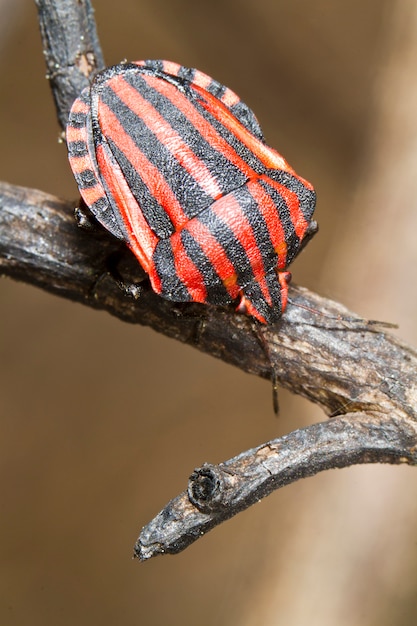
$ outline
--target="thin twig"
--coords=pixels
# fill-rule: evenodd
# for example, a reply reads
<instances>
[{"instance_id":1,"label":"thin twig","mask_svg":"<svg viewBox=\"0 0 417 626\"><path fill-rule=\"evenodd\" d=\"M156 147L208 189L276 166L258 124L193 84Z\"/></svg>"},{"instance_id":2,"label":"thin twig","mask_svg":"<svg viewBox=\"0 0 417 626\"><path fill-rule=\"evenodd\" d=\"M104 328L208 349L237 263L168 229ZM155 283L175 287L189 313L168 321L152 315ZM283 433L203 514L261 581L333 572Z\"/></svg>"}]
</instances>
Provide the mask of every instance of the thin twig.
<instances>
[{"instance_id":1,"label":"thin twig","mask_svg":"<svg viewBox=\"0 0 417 626\"><path fill-rule=\"evenodd\" d=\"M169 502L163 510L143 529L135 546L134 556L146 560L160 554L177 554L219 524L247 508L275 490L302 478L311 476L330 467L340 468L360 463L407 463L414 466L417 462L417 423L410 424L406 427L402 418L393 415L389 417L376 414L355 413L311 426L247 451L232 459L218 465L206 464L194 471L189 480L188 490Z\"/></svg>"}]
</instances>

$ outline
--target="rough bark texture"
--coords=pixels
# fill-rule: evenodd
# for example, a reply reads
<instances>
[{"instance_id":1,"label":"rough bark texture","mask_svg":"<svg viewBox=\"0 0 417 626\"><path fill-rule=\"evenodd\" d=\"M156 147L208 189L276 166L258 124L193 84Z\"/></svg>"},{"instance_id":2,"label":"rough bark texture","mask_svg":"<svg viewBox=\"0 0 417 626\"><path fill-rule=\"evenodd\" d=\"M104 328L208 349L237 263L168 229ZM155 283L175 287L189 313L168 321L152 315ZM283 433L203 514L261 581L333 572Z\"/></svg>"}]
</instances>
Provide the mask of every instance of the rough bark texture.
<instances>
[{"instance_id":1,"label":"rough bark texture","mask_svg":"<svg viewBox=\"0 0 417 626\"><path fill-rule=\"evenodd\" d=\"M125 321L142 324L200 349L239 367L244 371L265 377L275 374L279 384L320 404L327 413L332 416L355 411L378 411L389 414L394 410L402 411L415 420L417 353L375 323L356 318L342 306L294 285L290 289L291 303L279 323L267 328L261 327L246 316L236 314L233 307L221 308L190 304L184 305L169 302L154 294L133 256L126 248L102 229L85 230L78 227L73 215L73 204L38 191L2 184L0 188L0 266L2 273L95 308L103 309ZM128 296L120 286L119 276L127 284L138 283L137 297ZM269 347L269 355L258 335L262 332Z\"/></svg>"},{"instance_id":2,"label":"rough bark texture","mask_svg":"<svg viewBox=\"0 0 417 626\"><path fill-rule=\"evenodd\" d=\"M39 21L48 78L54 98L58 117L61 128L65 128L70 108L74 100L89 83L89 79L98 71L104 68L104 61L97 35L94 17L94 13L90 0L80 2L72 0L35 0L38 8Z\"/></svg>"},{"instance_id":3,"label":"rough bark texture","mask_svg":"<svg viewBox=\"0 0 417 626\"><path fill-rule=\"evenodd\" d=\"M340 468L359 463L407 463L415 465L417 460L416 445L417 428L412 422L406 428L402 417L394 415L388 417L377 414L351 413L341 418L335 418L327 422L313 425L247 451L230 460L218 465L205 464L190 476L188 489L170 502L142 531L136 544L134 554L142 560L164 553L178 553L214 527L257 502L275 490L299 479L311 476L329 467Z\"/></svg>"}]
</instances>

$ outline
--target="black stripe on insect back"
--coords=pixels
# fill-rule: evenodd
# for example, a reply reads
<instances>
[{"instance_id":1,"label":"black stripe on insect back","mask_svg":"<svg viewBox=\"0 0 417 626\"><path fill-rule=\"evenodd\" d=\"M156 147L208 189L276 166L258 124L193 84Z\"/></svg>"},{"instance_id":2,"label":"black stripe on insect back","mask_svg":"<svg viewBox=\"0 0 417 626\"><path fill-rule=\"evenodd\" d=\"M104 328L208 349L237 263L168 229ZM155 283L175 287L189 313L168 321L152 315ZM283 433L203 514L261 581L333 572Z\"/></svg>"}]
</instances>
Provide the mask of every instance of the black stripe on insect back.
<instances>
[{"instance_id":1,"label":"black stripe on insect back","mask_svg":"<svg viewBox=\"0 0 417 626\"><path fill-rule=\"evenodd\" d=\"M240 99L238 102L230 107L230 109L234 116L253 134L261 141L265 144L265 141L262 130L256 117L252 110L243 102Z\"/></svg>"},{"instance_id":2,"label":"black stripe on insect back","mask_svg":"<svg viewBox=\"0 0 417 626\"><path fill-rule=\"evenodd\" d=\"M171 243L169 239L158 241L153 256L153 261L155 269L161 281L161 295L166 298L174 301L185 302L191 301L191 297L186 287L179 278L177 274L175 264Z\"/></svg>"},{"instance_id":3,"label":"black stripe on insect back","mask_svg":"<svg viewBox=\"0 0 417 626\"><path fill-rule=\"evenodd\" d=\"M297 234L296 234L289 209L284 199L281 194L264 180L260 180L259 183L272 199L273 202L276 207L280 221L284 231L285 240L287 245L287 256L286 260L288 266L298 250L300 240Z\"/></svg>"},{"instance_id":4,"label":"black stripe on insect back","mask_svg":"<svg viewBox=\"0 0 417 626\"><path fill-rule=\"evenodd\" d=\"M271 305L265 300L264 295L261 291L258 283L254 281L246 286L243 290L245 296L253 305L259 314L265 319L267 323L272 323L276 321L280 318L282 311L281 289L277 277L276 272L272 269L264 278L271 300Z\"/></svg>"},{"instance_id":5,"label":"black stripe on insect back","mask_svg":"<svg viewBox=\"0 0 417 626\"><path fill-rule=\"evenodd\" d=\"M167 123L181 138L189 148L204 164L218 184L220 191L224 194L243 184L247 177L225 156L207 140L201 132L169 99L147 84L140 74L135 72L125 74L124 79L128 83L144 97L164 119ZM204 202L203 196L200 200L188 194L180 200L187 215L191 217L196 213L194 202L198 202L200 210L214 199L207 196L208 201ZM186 187L187 179L182 178L182 171L179 180L180 191ZM178 97L190 101L190 97L179 92ZM191 176L187 174L190 185L195 183ZM191 108L195 103L191 100Z\"/></svg>"},{"instance_id":6,"label":"black stripe on insect back","mask_svg":"<svg viewBox=\"0 0 417 626\"><path fill-rule=\"evenodd\" d=\"M237 276L237 284L242 287L249 282L254 280L254 276L249 258L243 245L239 242L231 228L230 228L210 207L200 214L198 219L208 228L210 232L223 249L225 254L234 268Z\"/></svg>"},{"instance_id":7,"label":"black stripe on insect back","mask_svg":"<svg viewBox=\"0 0 417 626\"><path fill-rule=\"evenodd\" d=\"M97 184L97 179L95 174L91 169L86 169L81 172L74 175L78 186L80 189L84 189L93 187Z\"/></svg>"},{"instance_id":8,"label":"black stripe on insect back","mask_svg":"<svg viewBox=\"0 0 417 626\"><path fill-rule=\"evenodd\" d=\"M68 121L68 126L75 128L83 128L86 124L86 118L87 116L85 112L73 112L75 111L71 112Z\"/></svg>"},{"instance_id":9,"label":"black stripe on insect back","mask_svg":"<svg viewBox=\"0 0 417 626\"><path fill-rule=\"evenodd\" d=\"M75 110L71 110L68 120L68 126L76 128L83 128L86 124L87 118L87 114L85 111ZM90 106L90 89L88 88L83 90L79 97L78 96L77 102L81 102L85 105Z\"/></svg>"},{"instance_id":10,"label":"black stripe on insect back","mask_svg":"<svg viewBox=\"0 0 417 626\"><path fill-rule=\"evenodd\" d=\"M88 148L86 142L81 140L73 141L68 143L67 145L69 157L82 157L88 155Z\"/></svg>"},{"instance_id":11,"label":"black stripe on insect back","mask_svg":"<svg viewBox=\"0 0 417 626\"><path fill-rule=\"evenodd\" d=\"M128 106L124 104L110 88L105 88L101 95L102 100L114 112L126 133L133 141L137 147L158 170L165 179L187 216L192 217L200 210L209 205L214 200L196 182L192 175L185 169L177 159L154 134L148 127L145 121L134 113ZM130 187L134 188L135 180L129 178L131 170L124 172ZM160 105L158 112L167 114L163 117L172 117L169 112L164 111L165 106ZM171 110L175 108L167 102L166 107ZM148 100L148 95L144 88L144 95ZM191 149L190 141L184 139Z\"/></svg>"},{"instance_id":12,"label":"black stripe on insect back","mask_svg":"<svg viewBox=\"0 0 417 626\"><path fill-rule=\"evenodd\" d=\"M231 111L247 129L262 141L264 141L263 134L255 115L249 107L236 96L239 99L230 108ZM193 83L196 73L196 69L181 66L178 71L177 76L183 83L184 89L187 85L190 90L190 83ZM210 93L219 99L221 99L228 89L228 88L212 78L210 83L206 88ZM150 61L146 61L146 67L154 67L159 70L162 62Z\"/></svg>"},{"instance_id":13,"label":"black stripe on insect back","mask_svg":"<svg viewBox=\"0 0 417 626\"><path fill-rule=\"evenodd\" d=\"M213 78L207 87L206 86L207 91L220 100L226 91L226 87L214 79Z\"/></svg>"},{"instance_id":14,"label":"black stripe on insect back","mask_svg":"<svg viewBox=\"0 0 417 626\"><path fill-rule=\"evenodd\" d=\"M195 69L193 68L189 68L182 66L181 67L178 72L178 78L182 79L186 81L192 82L194 78L195 73Z\"/></svg>"},{"instance_id":15,"label":"black stripe on insect back","mask_svg":"<svg viewBox=\"0 0 417 626\"><path fill-rule=\"evenodd\" d=\"M203 276L205 286L207 293L207 302L216 305L224 305L231 302L231 298L222 281L216 272L212 264L198 243L186 228L180 232L181 241L188 256Z\"/></svg>"},{"instance_id":16,"label":"black stripe on insect back","mask_svg":"<svg viewBox=\"0 0 417 626\"><path fill-rule=\"evenodd\" d=\"M310 222L315 208L316 200L316 195L314 191L309 189L298 179L291 174L282 170L268 170L267 172L273 180L287 187L288 189L296 194L300 203L300 208L305 218L307 222Z\"/></svg>"},{"instance_id":17,"label":"black stripe on insect back","mask_svg":"<svg viewBox=\"0 0 417 626\"><path fill-rule=\"evenodd\" d=\"M138 203L141 210L146 220L151 228L159 238L165 239L174 233L174 227L167 213L150 192L137 171L132 165L124 153L110 140L108 140L109 146L115 158L122 170L128 182L129 187Z\"/></svg>"},{"instance_id":18,"label":"black stripe on insect back","mask_svg":"<svg viewBox=\"0 0 417 626\"><path fill-rule=\"evenodd\" d=\"M274 321L278 319L282 312L281 288L279 282L277 278L276 268L274 268L265 275L265 279L272 303L272 308L275 312Z\"/></svg>"},{"instance_id":19,"label":"black stripe on insect back","mask_svg":"<svg viewBox=\"0 0 417 626\"><path fill-rule=\"evenodd\" d=\"M200 96L196 94L195 96L194 105L197 111L206 118L217 132L254 171L259 174L264 173L267 169L260 159L242 142L241 142L231 130L220 122L201 104ZM259 137L262 134L258 125L259 132L252 132ZM252 120L252 123L257 123Z\"/></svg>"},{"instance_id":20,"label":"black stripe on insect back","mask_svg":"<svg viewBox=\"0 0 417 626\"><path fill-rule=\"evenodd\" d=\"M258 203L248 190L247 186L244 186L234 192L234 195L237 199L242 211L250 225L255 241L263 262L265 271L272 267L275 268L277 264L277 254L273 246L265 219L260 210Z\"/></svg>"},{"instance_id":21,"label":"black stripe on insect back","mask_svg":"<svg viewBox=\"0 0 417 626\"><path fill-rule=\"evenodd\" d=\"M145 66L143 66L147 69L155 70L162 73L163 71L163 60L158 60L150 59L145 61ZM135 66L136 68L136 72L137 70L137 66Z\"/></svg>"}]
</instances>

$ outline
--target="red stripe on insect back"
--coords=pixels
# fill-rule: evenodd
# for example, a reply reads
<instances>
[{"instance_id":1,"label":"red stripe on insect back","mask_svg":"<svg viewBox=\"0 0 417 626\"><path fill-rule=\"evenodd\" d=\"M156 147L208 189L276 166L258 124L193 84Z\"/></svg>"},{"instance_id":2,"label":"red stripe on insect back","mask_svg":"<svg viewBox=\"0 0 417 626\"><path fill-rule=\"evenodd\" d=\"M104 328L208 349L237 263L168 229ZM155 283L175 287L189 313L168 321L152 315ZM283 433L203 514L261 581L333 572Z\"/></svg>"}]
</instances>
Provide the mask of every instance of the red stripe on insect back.
<instances>
[{"instance_id":1,"label":"red stripe on insect back","mask_svg":"<svg viewBox=\"0 0 417 626\"><path fill-rule=\"evenodd\" d=\"M185 214L181 206L172 190L163 176L159 171L147 158L124 129L118 119L107 105L100 101L99 112L100 123L104 136L112 140L117 147L121 150L140 176L152 195L157 199L159 203L170 218L175 228L179 229L185 225L189 219Z\"/></svg>"},{"instance_id":2,"label":"red stripe on insect back","mask_svg":"<svg viewBox=\"0 0 417 626\"><path fill-rule=\"evenodd\" d=\"M204 283L204 277L200 271L189 257L182 243L180 233L178 233L171 238L171 243L175 266L177 276L186 287L191 297L192 301L204 303L207 298L207 292Z\"/></svg>"},{"instance_id":3,"label":"red stripe on insect back","mask_svg":"<svg viewBox=\"0 0 417 626\"><path fill-rule=\"evenodd\" d=\"M83 93L80 97L75 100L71 108L71 113L83 113L87 114L90 110L90 105L82 99L81 100L82 96L85 92L83 92Z\"/></svg>"},{"instance_id":4,"label":"red stripe on insect back","mask_svg":"<svg viewBox=\"0 0 417 626\"><path fill-rule=\"evenodd\" d=\"M223 222L228 226L244 249L248 259L252 268L253 274L261 289L266 302L272 306L269 290L265 281L265 269L261 253L257 244L252 228L239 203L233 194L228 194L212 205L211 209L219 218Z\"/></svg>"},{"instance_id":5,"label":"red stripe on insect back","mask_svg":"<svg viewBox=\"0 0 417 626\"><path fill-rule=\"evenodd\" d=\"M164 60L162 61L163 71L166 73L175 76L177 76L182 66L180 64L170 61Z\"/></svg>"},{"instance_id":6,"label":"red stripe on insect back","mask_svg":"<svg viewBox=\"0 0 417 626\"><path fill-rule=\"evenodd\" d=\"M308 226L308 223L302 211L301 211L299 198L296 193L290 190L285 186L273 180L265 175L260 175L259 178L265 180L266 183L272 187L274 187L283 198L288 208L293 226L296 233L299 238L302 239Z\"/></svg>"},{"instance_id":7,"label":"red stripe on insect back","mask_svg":"<svg viewBox=\"0 0 417 626\"><path fill-rule=\"evenodd\" d=\"M204 162L191 150L189 146L148 100L143 97L136 89L120 78L111 82L111 86L120 99L138 116L171 154L191 176L200 187L210 196L215 199L222 194L221 189ZM182 67L164 61L164 69L168 70L170 65L174 65L174 70ZM145 82L148 75L143 75Z\"/></svg>"},{"instance_id":8,"label":"red stripe on insect back","mask_svg":"<svg viewBox=\"0 0 417 626\"><path fill-rule=\"evenodd\" d=\"M113 198L122 218L128 238L128 244L146 272L149 273L153 270L151 258L157 244L158 239L147 223L118 165L110 155L108 150L101 144L96 147L97 161L100 169L109 191Z\"/></svg>"},{"instance_id":9,"label":"red stripe on insect back","mask_svg":"<svg viewBox=\"0 0 417 626\"><path fill-rule=\"evenodd\" d=\"M71 155L70 158L71 167L74 174L79 174L91 168L92 163L89 155L81 156L75 156Z\"/></svg>"},{"instance_id":10,"label":"red stripe on insect back","mask_svg":"<svg viewBox=\"0 0 417 626\"><path fill-rule=\"evenodd\" d=\"M257 203L258 209L264 218L273 247L278 256L277 269L284 269L287 264L287 244L285 238L285 233L278 214L276 206L270 196L258 182L257 180L252 180L247 183L248 190Z\"/></svg>"},{"instance_id":11,"label":"red stripe on insect back","mask_svg":"<svg viewBox=\"0 0 417 626\"><path fill-rule=\"evenodd\" d=\"M105 191L101 184L96 184L95 186L91 187L80 188L80 193L84 201L88 207L90 207L101 198L106 197ZM72 160L71 163L72 166Z\"/></svg>"},{"instance_id":12,"label":"red stripe on insect back","mask_svg":"<svg viewBox=\"0 0 417 626\"><path fill-rule=\"evenodd\" d=\"M146 99L119 75L109 81L109 85L120 99L151 131L171 154L192 177L199 186L210 196L215 199L221 195L222 191L217 182L203 161L195 154L172 126L155 108L150 101ZM147 74L142 77L147 82ZM178 92L175 87L170 88Z\"/></svg>"},{"instance_id":13,"label":"red stripe on insect back","mask_svg":"<svg viewBox=\"0 0 417 626\"><path fill-rule=\"evenodd\" d=\"M208 89L207 88L213 81L213 79L202 71L195 69L193 74L192 83L198 85L204 89Z\"/></svg>"},{"instance_id":14,"label":"red stripe on insect back","mask_svg":"<svg viewBox=\"0 0 417 626\"><path fill-rule=\"evenodd\" d=\"M213 80L209 75L197 69L192 70L192 79L186 79L195 84L196 84L205 89L207 89ZM240 102L239 96L229 88L225 86L223 95L219 98L226 106L231 107ZM164 60L162 60L162 70L167 74L178 77L183 66L175 62ZM146 67L147 61L141 60L133 63L135 65L142 67Z\"/></svg>"},{"instance_id":15,"label":"red stripe on insect back","mask_svg":"<svg viewBox=\"0 0 417 626\"><path fill-rule=\"evenodd\" d=\"M150 86L168 99L191 123L200 133L211 147L219 152L249 178L257 175L253 169L247 164L229 144L203 116L198 112L192 103L184 97L178 97L178 91L165 81L163 81L151 75L144 75L144 78ZM221 102L217 99L215 99L217 103Z\"/></svg>"},{"instance_id":16,"label":"red stripe on insect back","mask_svg":"<svg viewBox=\"0 0 417 626\"><path fill-rule=\"evenodd\" d=\"M210 76L199 70L195 69L194 74L192 80L192 85L197 85L207 91L211 84L215 82ZM221 100L226 106L230 107L238 103L241 99L230 89L224 86L224 92L220 98L217 99Z\"/></svg>"},{"instance_id":17,"label":"red stripe on insect back","mask_svg":"<svg viewBox=\"0 0 417 626\"><path fill-rule=\"evenodd\" d=\"M225 104L229 108L240 102L240 99L238 95L234 93L231 89L227 88L226 88L224 93L220 98L224 105Z\"/></svg>"},{"instance_id":18,"label":"red stripe on insect back","mask_svg":"<svg viewBox=\"0 0 417 626\"><path fill-rule=\"evenodd\" d=\"M67 125L66 137L67 143L79 141L83 141L87 143L88 139L88 134L87 130L85 126L78 128Z\"/></svg>"},{"instance_id":19,"label":"red stripe on insect back","mask_svg":"<svg viewBox=\"0 0 417 626\"><path fill-rule=\"evenodd\" d=\"M202 106L222 124L235 134L236 137L252 152L253 152L266 167L272 169L280 169L288 172L298 178L297 174L280 154L266 145L252 134L246 128L231 112L228 108L210 93L196 85L194 88L200 94Z\"/></svg>"},{"instance_id":20,"label":"red stripe on insect back","mask_svg":"<svg viewBox=\"0 0 417 626\"><path fill-rule=\"evenodd\" d=\"M205 225L200 222L198 218L191 219L184 230L187 230L200 247L226 288L232 299L236 299L239 295L240 289L237 284L237 275L234 267L227 256L223 248ZM174 247L174 241L181 236L180 233L175 233L171 238Z\"/></svg>"}]
</instances>

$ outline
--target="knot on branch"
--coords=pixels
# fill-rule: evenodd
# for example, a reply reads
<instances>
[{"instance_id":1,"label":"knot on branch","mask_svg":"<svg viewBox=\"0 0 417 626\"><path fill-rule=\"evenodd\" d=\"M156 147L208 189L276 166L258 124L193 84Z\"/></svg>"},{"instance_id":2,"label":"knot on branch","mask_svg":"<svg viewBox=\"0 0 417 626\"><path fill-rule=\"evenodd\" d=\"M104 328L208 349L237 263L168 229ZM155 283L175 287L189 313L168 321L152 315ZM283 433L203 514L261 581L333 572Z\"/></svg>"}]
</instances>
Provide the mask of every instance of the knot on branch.
<instances>
[{"instance_id":1,"label":"knot on branch","mask_svg":"<svg viewBox=\"0 0 417 626\"><path fill-rule=\"evenodd\" d=\"M203 466L194 470L189 479L188 488L188 496L191 503L202 513L209 513L228 507L228 501L227 495L228 487L227 474L217 466L205 462Z\"/></svg>"}]
</instances>

